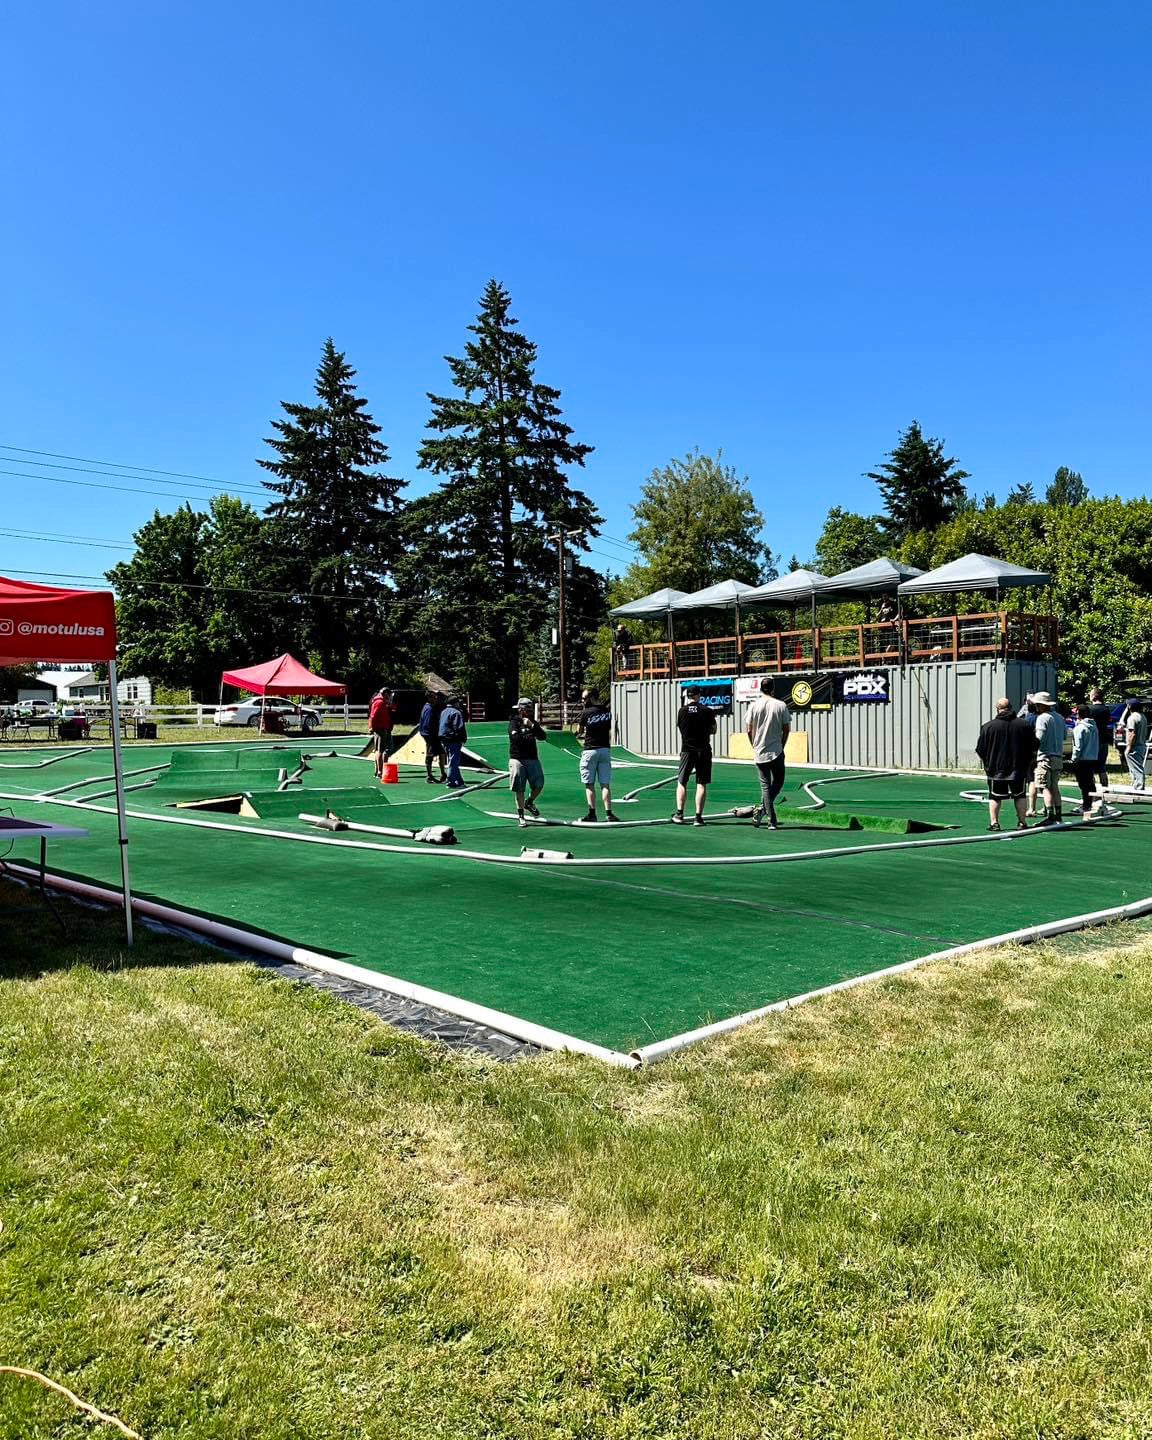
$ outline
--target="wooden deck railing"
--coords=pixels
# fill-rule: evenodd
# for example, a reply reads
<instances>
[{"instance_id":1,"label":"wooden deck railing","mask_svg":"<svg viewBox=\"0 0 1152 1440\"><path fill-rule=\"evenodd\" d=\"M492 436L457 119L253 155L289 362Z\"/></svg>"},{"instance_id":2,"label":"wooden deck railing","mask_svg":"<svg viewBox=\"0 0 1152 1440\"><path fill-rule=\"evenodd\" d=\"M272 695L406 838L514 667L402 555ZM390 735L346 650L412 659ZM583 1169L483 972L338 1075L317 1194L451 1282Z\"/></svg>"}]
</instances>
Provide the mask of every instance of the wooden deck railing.
<instances>
[{"instance_id":1,"label":"wooden deck railing","mask_svg":"<svg viewBox=\"0 0 1152 1440\"><path fill-rule=\"evenodd\" d=\"M613 672L618 679L690 678L751 673L786 673L984 658L1058 659L1058 623L1051 617L1000 611L972 615L933 617L717 638L633 645L615 651Z\"/></svg>"}]
</instances>

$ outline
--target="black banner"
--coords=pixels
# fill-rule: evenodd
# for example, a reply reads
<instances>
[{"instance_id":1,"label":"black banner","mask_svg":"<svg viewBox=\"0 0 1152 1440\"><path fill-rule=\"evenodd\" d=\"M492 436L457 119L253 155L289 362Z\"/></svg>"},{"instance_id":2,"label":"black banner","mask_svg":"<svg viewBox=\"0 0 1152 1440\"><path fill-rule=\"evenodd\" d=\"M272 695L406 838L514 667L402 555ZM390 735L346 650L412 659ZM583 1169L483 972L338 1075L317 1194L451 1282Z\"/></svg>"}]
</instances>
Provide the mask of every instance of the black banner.
<instances>
[{"instance_id":1,"label":"black banner","mask_svg":"<svg viewBox=\"0 0 1152 1440\"><path fill-rule=\"evenodd\" d=\"M831 709L835 698L833 676L829 674L805 673L773 677L775 697L785 702L791 710L824 710Z\"/></svg>"},{"instance_id":2,"label":"black banner","mask_svg":"<svg viewBox=\"0 0 1152 1440\"><path fill-rule=\"evenodd\" d=\"M834 679L834 696L836 703L853 703L888 704L890 698L889 675L888 670L860 670L835 674Z\"/></svg>"}]
</instances>

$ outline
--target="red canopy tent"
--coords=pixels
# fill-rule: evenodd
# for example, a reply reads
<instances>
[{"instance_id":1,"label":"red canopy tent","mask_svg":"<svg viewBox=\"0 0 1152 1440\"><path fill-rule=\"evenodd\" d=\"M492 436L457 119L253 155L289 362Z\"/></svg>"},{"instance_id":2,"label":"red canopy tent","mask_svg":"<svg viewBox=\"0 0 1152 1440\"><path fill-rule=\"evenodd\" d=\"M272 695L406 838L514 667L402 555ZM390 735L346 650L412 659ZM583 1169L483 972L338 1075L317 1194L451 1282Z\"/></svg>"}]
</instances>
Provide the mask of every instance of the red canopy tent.
<instances>
[{"instance_id":1,"label":"red canopy tent","mask_svg":"<svg viewBox=\"0 0 1152 1440\"><path fill-rule=\"evenodd\" d=\"M286 653L260 665L223 673L222 684L231 684L252 693L277 696L306 695L342 695L346 693L346 685L316 676L290 654Z\"/></svg>"},{"instance_id":2,"label":"red canopy tent","mask_svg":"<svg viewBox=\"0 0 1152 1440\"><path fill-rule=\"evenodd\" d=\"M116 668L116 623L114 601L112 593L52 587L0 577L0 665L20 665L32 662L108 662L114 768L126 934L128 945L132 944L132 912Z\"/></svg>"},{"instance_id":3,"label":"red canopy tent","mask_svg":"<svg viewBox=\"0 0 1152 1440\"><path fill-rule=\"evenodd\" d=\"M221 698L224 684L230 684L247 691L264 696L326 695L335 696L346 694L346 685L312 674L304 665L289 654L285 654L262 664L223 673L221 680ZM261 729L266 728L262 705L261 716ZM347 703L344 711L347 717Z\"/></svg>"}]
</instances>

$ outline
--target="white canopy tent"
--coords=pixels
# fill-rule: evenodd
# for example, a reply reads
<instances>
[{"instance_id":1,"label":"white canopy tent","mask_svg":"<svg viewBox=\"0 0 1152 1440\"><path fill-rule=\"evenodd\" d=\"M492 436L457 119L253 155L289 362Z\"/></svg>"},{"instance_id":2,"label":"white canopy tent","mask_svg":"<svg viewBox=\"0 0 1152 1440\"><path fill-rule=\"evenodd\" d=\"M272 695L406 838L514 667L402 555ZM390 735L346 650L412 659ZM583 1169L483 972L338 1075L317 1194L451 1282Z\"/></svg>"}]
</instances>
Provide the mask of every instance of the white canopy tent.
<instances>
[{"instance_id":1,"label":"white canopy tent","mask_svg":"<svg viewBox=\"0 0 1152 1440\"><path fill-rule=\"evenodd\" d=\"M778 604L795 606L804 601L810 603L813 629L815 629L817 597L825 591L830 583L829 577L808 569L800 568L780 576L775 580L755 588L744 597L745 604Z\"/></svg>"},{"instance_id":2,"label":"white canopy tent","mask_svg":"<svg viewBox=\"0 0 1152 1440\"><path fill-rule=\"evenodd\" d=\"M1011 588L1048 586L1051 579L1050 574L971 552L965 556L899 584L898 591L899 595L936 594L969 591L999 591Z\"/></svg>"},{"instance_id":3,"label":"white canopy tent","mask_svg":"<svg viewBox=\"0 0 1152 1440\"><path fill-rule=\"evenodd\" d=\"M828 578L820 593L837 600L865 599L884 594L895 595L902 584L925 574L920 569L886 557L882 557Z\"/></svg>"},{"instance_id":4,"label":"white canopy tent","mask_svg":"<svg viewBox=\"0 0 1152 1440\"><path fill-rule=\"evenodd\" d=\"M613 608L609 612L611 616L619 618L657 618L670 612L675 602L686 597L687 592L672 588L666 587L655 592Z\"/></svg>"},{"instance_id":5,"label":"white canopy tent","mask_svg":"<svg viewBox=\"0 0 1152 1440\"><path fill-rule=\"evenodd\" d=\"M736 634L740 636L740 610L745 597L756 588L740 580L728 579L683 596L672 604L672 610L677 613L684 611L702 609L732 609L735 613Z\"/></svg>"}]
</instances>

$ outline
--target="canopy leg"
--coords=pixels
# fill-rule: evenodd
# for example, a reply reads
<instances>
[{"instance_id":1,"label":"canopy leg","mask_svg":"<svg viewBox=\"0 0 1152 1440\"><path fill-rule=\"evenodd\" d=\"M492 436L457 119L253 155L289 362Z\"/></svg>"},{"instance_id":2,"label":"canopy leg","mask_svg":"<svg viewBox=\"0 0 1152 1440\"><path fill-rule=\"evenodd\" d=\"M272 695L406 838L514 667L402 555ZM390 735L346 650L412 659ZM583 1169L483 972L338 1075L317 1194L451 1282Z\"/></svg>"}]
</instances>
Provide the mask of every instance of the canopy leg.
<instances>
[{"instance_id":1,"label":"canopy leg","mask_svg":"<svg viewBox=\"0 0 1152 1440\"><path fill-rule=\"evenodd\" d=\"M121 728L119 704L117 689L117 673L115 660L109 660L109 686L116 804L120 853L126 945L130 948L134 945L132 905L124 790L124 779L121 746Z\"/></svg>"}]
</instances>

